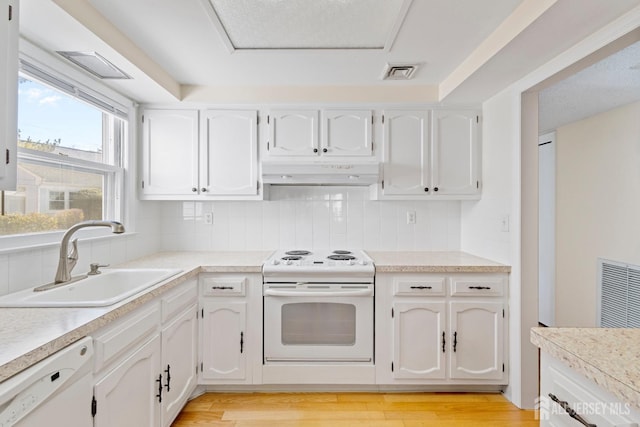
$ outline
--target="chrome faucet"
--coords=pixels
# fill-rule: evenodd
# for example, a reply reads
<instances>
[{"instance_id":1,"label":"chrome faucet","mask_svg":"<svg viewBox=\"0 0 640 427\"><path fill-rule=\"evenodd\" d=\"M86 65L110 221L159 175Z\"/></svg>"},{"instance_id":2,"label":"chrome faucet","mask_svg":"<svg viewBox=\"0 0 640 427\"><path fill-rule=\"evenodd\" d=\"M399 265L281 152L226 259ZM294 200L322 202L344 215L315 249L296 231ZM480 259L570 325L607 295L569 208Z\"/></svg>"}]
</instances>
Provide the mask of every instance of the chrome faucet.
<instances>
[{"instance_id":1,"label":"chrome faucet","mask_svg":"<svg viewBox=\"0 0 640 427\"><path fill-rule=\"evenodd\" d=\"M78 223L69 228L65 233L61 242L59 262L53 285L66 283L72 280L71 273L76 264L78 259L77 238L73 240L71 250L69 250L69 240L76 231L82 228L99 226L110 227L113 233L120 234L125 232L125 228L120 222L114 221L108 221L92 220Z\"/></svg>"}]
</instances>

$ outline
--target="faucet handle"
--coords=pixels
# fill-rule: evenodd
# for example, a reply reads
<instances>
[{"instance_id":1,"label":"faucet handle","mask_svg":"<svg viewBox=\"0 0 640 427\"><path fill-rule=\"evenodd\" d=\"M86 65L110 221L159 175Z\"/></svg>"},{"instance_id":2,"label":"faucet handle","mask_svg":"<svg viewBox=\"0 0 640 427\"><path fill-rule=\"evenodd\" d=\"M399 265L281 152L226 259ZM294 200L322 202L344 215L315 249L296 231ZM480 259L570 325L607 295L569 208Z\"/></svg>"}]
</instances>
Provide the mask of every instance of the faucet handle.
<instances>
[{"instance_id":1,"label":"faucet handle","mask_svg":"<svg viewBox=\"0 0 640 427\"><path fill-rule=\"evenodd\" d=\"M89 275L96 275L101 274L101 271L99 271L99 268L105 267L109 267L109 264L103 264L95 263L91 263L90 266L90 272L86 273Z\"/></svg>"}]
</instances>

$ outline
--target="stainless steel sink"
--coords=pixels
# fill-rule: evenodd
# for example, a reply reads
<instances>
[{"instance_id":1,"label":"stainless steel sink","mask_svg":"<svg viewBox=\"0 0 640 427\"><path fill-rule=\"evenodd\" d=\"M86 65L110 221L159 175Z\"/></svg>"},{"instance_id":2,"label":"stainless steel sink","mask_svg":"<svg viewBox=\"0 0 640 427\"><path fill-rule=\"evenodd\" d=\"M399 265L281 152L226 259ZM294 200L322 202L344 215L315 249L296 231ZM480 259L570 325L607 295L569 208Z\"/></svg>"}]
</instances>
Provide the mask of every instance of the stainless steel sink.
<instances>
[{"instance_id":1,"label":"stainless steel sink","mask_svg":"<svg viewBox=\"0 0 640 427\"><path fill-rule=\"evenodd\" d=\"M112 305L138 293L171 277L178 274L183 270L175 269L104 269L101 274L87 277L74 283L35 293L32 288L0 297L0 307L96 307Z\"/></svg>"}]
</instances>

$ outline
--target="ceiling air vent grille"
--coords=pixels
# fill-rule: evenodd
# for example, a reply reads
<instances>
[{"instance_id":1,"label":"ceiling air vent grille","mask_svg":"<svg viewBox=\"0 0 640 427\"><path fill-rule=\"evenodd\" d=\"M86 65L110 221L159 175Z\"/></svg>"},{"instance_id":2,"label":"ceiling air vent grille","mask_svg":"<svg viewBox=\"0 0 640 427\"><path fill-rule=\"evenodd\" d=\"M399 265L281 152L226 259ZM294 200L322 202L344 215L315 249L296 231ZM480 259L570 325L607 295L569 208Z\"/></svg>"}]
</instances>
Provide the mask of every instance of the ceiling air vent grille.
<instances>
[{"instance_id":1,"label":"ceiling air vent grille","mask_svg":"<svg viewBox=\"0 0 640 427\"><path fill-rule=\"evenodd\" d=\"M418 64L387 64L383 76L383 80L407 80L411 79L414 75L418 67Z\"/></svg>"}]
</instances>

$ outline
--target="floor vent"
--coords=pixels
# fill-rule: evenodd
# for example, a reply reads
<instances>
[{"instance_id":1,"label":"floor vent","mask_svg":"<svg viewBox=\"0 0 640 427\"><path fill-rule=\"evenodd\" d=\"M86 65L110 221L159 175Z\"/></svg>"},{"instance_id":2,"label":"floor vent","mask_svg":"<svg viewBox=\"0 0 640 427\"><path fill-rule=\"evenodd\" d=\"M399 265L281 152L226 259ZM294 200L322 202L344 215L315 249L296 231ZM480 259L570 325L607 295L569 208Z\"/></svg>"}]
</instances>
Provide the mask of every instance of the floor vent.
<instances>
[{"instance_id":1,"label":"floor vent","mask_svg":"<svg viewBox=\"0 0 640 427\"><path fill-rule=\"evenodd\" d=\"M640 327L640 267L608 260L599 259L599 327Z\"/></svg>"}]
</instances>

